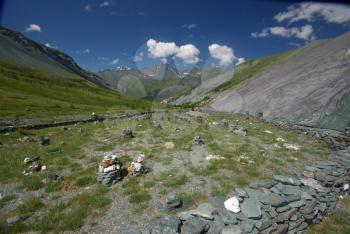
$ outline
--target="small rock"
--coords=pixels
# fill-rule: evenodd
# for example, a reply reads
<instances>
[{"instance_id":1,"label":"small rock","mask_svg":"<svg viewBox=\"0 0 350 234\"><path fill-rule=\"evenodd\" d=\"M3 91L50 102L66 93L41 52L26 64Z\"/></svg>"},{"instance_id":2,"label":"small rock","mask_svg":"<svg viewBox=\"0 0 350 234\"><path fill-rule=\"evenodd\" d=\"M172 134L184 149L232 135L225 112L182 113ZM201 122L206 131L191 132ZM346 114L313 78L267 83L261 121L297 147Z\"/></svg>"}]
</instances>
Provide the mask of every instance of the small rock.
<instances>
[{"instance_id":1,"label":"small rock","mask_svg":"<svg viewBox=\"0 0 350 234\"><path fill-rule=\"evenodd\" d=\"M181 199L175 195L173 194L171 194L167 196L165 201L165 205L167 209L177 208L181 206L182 204Z\"/></svg>"},{"instance_id":2,"label":"small rock","mask_svg":"<svg viewBox=\"0 0 350 234\"><path fill-rule=\"evenodd\" d=\"M182 229L182 233L185 234L199 234L206 233L210 227L207 221L204 220L197 217L192 217L190 218L184 222Z\"/></svg>"},{"instance_id":3,"label":"small rock","mask_svg":"<svg viewBox=\"0 0 350 234\"><path fill-rule=\"evenodd\" d=\"M191 214L195 216L198 216L203 217L203 218L212 220L214 218L212 214L216 210L211 204L207 203L202 203L195 209L191 211Z\"/></svg>"},{"instance_id":4,"label":"small rock","mask_svg":"<svg viewBox=\"0 0 350 234\"><path fill-rule=\"evenodd\" d=\"M47 137L40 137L39 141L42 146L48 146L50 143L50 139Z\"/></svg>"},{"instance_id":5,"label":"small rock","mask_svg":"<svg viewBox=\"0 0 350 234\"><path fill-rule=\"evenodd\" d=\"M274 175L274 179L279 182L283 184L291 185L295 185L297 186L301 185L300 181L294 178L285 176L277 175L275 177Z\"/></svg>"},{"instance_id":6,"label":"small rock","mask_svg":"<svg viewBox=\"0 0 350 234\"><path fill-rule=\"evenodd\" d=\"M179 227L181 223L181 221L178 217L172 216L163 216L151 224L151 229L150 227L151 234L166 234L164 233L171 234L175 234L179 233Z\"/></svg>"},{"instance_id":7,"label":"small rock","mask_svg":"<svg viewBox=\"0 0 350 234\"><path fill-rule=\"evenodd\" d=\"M6 221L7 225L11 225L19 221L20 217L17 215L10 217L6 219Z\"/></svg>"},{"instance_id":8,"label":"small rock","mask_svg":"<svg viewBox=\"0 0 350 234\"><path fill-rule=\"evenodd\" d=\"M235 135L246 136L248 134L248 130L245 128L240 128L242 129L232 130L232 133L237 134Z\"/></svg>"},{"instance_id":9,"label":"small rock","mask_svg":"<svg viewBox=\"0 0 350 234\"><path fill-rule=\"evenodd\" d=\"M242 203L241 207L242 213L249 218L255 219L259 219L260 218L262 214L260 206L257 201L258 200L252 199L247 199Z\"/></svg>"},{"instance_id":10,"label":"small rock","mask_svg":"<svg viewBox=\"0 0 350 234\"><path fill-rule=\"evenodd\" d=\"M229 226L225 226L223 229L221 234L242 234L242 231L240 226L238 225L227 225Z\"/></svg>"}]
</instances>

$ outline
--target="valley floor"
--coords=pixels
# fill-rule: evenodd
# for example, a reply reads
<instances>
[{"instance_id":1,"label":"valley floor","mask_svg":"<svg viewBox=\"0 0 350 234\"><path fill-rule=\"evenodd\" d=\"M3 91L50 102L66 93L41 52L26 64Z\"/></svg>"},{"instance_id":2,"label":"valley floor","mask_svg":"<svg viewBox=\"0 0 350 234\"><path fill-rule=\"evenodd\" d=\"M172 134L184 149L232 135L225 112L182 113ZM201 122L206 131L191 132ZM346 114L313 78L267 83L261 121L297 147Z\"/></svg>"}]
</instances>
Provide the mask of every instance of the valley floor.
<instances>
[{"instance_id":1,"label":"valley floor","mask_svg":"<svg viewBox=\"0 0 350 234\"><path fill-rule=\"evenodd\" d=\"M35 130L21 130L0 135L0 191L1 195L0 206L0 233L11 233L25 231L54 232L71 231L105 233L117 233L127 227L137 227L142 229L150 222L161 215L175 212L163 210L165 198L168 194L176 194L180 196L184 205L176 212L191 208L214 197L223 196L237 187L243 187L252 181L262 178L268 178L276 174L289 174L295 169L300 168L327 157L331 151L325 143L306 136L284 131L253 118L247 119L243 116L219 113L203 114L203 123L197 122L195 117L182 113L170 112L129 119L72 125L65 128L57 127ZM141 154L145 155L145 165L149 172L139 177L124 177L122 181L110 187L102 186L96 182L97 167L103 157L112 152L116 153L123 164L123 170L135 158ZM29 175L21 174L26 167L23 162L24 158L40 156L42 164L47 166L47 170ZM239 120L238 128L246 128L248 132L247 136L238 135L231 132L234 121ZM125 139L120 135L125 128L131 128L135 136L131 139ZM56 173L63 176L64 180L50 181L47 177L47 173ZM48 136L51 143L47 146L40 145L37 140L41 136ZM198 135L204 140L204 145L195 145L192 139ZM3 224L12 218L16 220L10 225Z\"/></svg>"}]
</instances>

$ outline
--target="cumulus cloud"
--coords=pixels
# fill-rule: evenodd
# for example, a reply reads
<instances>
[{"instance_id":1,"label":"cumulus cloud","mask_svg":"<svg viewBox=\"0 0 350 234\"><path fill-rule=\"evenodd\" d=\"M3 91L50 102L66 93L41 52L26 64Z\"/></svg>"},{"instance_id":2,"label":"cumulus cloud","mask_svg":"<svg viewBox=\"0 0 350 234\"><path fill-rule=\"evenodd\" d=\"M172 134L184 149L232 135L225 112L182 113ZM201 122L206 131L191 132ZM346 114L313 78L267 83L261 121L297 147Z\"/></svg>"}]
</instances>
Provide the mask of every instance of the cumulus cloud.
<instances>
[{"instance_id":1,"label":"cumulus cloud","mask_svg":"<svg viewBox=\"0 0 350 234\"><path fill-rule=\"evenodd\" d=\"M188 28L186 29L190 30L194 28L197 27L197 24L185 24L181 26L184 28Z\"/></svg>"},{"instance_id":2,"label":"cumulus cloud","mask_svg":"<svg viewBox=\"0 0 350 234\"><path fill-rule=\"evenodd\" d=\"M111 2L109 1L105 1L101 3L100 6L101 7L107 7L111 5Z\"/></svg>"},{"instance_id":3,"label":"cumulus cloud","mask_svg":"<svg viewBox=\"0 0 350 234\"><path fill-rule=\"evenodd\" d=\"M238 58L238 59L235 65L236 65L236 66L241 64L245 62L245 59L241 57L242 58Z\"/></svg>"},{"instance_id":4,"label":"cumulus cloud","mask_svg":"<svg viewBox=\"0 0 350 234\"><path fill-rule=\"evenodd\" d=\"M84 10L90 12L92 11L92 6L90 5L85 5Z\"/></svg>"},{"instance_id":5,"label":"cumulus cloud","mask_svg":"<svg viewBox=\"0 0 350 234\"><path fill-rule=\"evenodd\" d=\"M156 59L160 59L163 63L166 63L169 56L175 56L181 59L186 63L190 64L194 64L198 62L199 60L198 56L200 52L194 45L190 44L183 45L179 47L174 43L176 42L157 42L157 41L153 39L149 39L147 42L148 51L149 53L149 57Z\"/></svg>"},{"instance_id":6,"label":"cumulus cloud","mask_svg":"<svg viewBox=\"0 0 350 234\"><path fill-rule=\"evenodd\" d=\"M119 59L114 59L108 64L113 65L115 65L119 63Z\"/></svg>"},{"instance_id":7,"label":"cumulus cloud","mask_svg":"<svg viewBox=\"0 0 350 234\"><path fill-rule=\"evenodd\" d=\"M235 55L234 54L233 49L225 45L213 44L208 47L209 52L211 56L212 57L219 60L220 64L224 66L230 64L235 59Z\"/></svg>"},{"instance_id":8,"label":"cumulus cloud","mask_svg":"<svg viewBox=\"0 0 350 234\"><path fill-rule=\"evenodd\" d=\"M133 59L134 62L139 62L143 60L143 56L144 56L143 52L138 53L140 54L134 56Z\"/></svg>"},{"instance_id":9,"label":"cumulus cloud","mask_svg":"<svg viewBox=\"0 0 350 234\"><path fill-rule=\"evenodd\" d=\"M313 34L313 28L311 25L307 24L307 25L300 27L294 27L288 28L279 26L275 27L264 28L261 32L257 32L251 33L251 36L255 38L268 37L266 36L272 35L279 36L287 38L294 37L304 40L312 40L316 38Z\"/></svg>"},{"instance_id":10,"label":"cumulus cloud","mask_svg":"<svg viewBox=\"0 0 350 234\"><path fill-rule=\"evenodd\" d=\"M39 25L35 24L30 24L26 29L27 33L28 32L34 31L41 32L41 27Z\"/></svg>"},{"instance_id":11,"label":"cumulus cloud","mask_svg":"<svg viewBox=\"0 0 350 234\"><path fill-rule=\"evenodd\" d=\"M45 43L45 46L53 49L57 49L59 47L54 46L49 43Z\"/></svg>"},{"instance_id":12,"label":"cumulus cloud","mask_svg":"<svg viewBox=\"0 0 350 234\"><path fill-rule=\"evenodd\" d=\"M177 57L183 60L185 63L190 64L195 64L199 62L199 60L198 56L200 52L194 45L190 44L179 46L176 54L176 58Z\"/></svg>"},{"instance_id":13,"label":"cumulus cloud","mask_svg":"<svg viewBox=\"0 0 350 234\"><path fill-rule=\"evenodd\" d=\"M343 23L350 22L350 7L344 5L328 3L322 3L305 2L292 5L285 11L279 13L273 18L279 22L287 21L291 23L303 20L310 22L316 20L314 19L320 18L329 23L336 23L340 24Z\"/></svg>"}]
</instances>

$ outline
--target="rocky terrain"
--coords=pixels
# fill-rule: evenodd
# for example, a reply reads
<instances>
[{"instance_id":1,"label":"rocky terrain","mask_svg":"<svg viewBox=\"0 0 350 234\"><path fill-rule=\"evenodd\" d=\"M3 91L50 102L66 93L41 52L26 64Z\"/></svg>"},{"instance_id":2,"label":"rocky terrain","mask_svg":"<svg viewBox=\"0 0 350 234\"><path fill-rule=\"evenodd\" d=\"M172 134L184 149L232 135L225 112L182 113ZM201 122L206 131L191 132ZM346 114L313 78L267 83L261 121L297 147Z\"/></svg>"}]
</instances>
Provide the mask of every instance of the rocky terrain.
<instances>
[{"instance_id":1,"label":"rocky terrain","mask_svg":"<svg viewBox=\"0 0 350 234\"><path fill-rule=\"evenodd\" d=\"M248 79L232 87L220 91L216 94L211 96L209 106L215 110L242 113L246 111L255 114L260 111L264 111L264 116L271 119L286 119L289 121L305 125L336 129L343 129L349 122L349 93L350 81L348 78L350 74L349 66L350 60L350 32L336 38L313 43L302 48L298 49L278 63L271 66L254 75Z\"/></svg>"}]
</instances>

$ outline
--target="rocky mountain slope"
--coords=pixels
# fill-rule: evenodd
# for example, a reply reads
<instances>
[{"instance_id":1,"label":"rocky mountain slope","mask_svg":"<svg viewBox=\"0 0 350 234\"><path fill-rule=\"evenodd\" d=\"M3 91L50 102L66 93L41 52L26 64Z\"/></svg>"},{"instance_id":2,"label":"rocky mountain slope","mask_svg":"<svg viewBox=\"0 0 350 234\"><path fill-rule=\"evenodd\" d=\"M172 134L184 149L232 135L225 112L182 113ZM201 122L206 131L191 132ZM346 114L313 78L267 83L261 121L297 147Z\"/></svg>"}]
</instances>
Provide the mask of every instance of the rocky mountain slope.
<instances>
[{"instance_id":1,"label":"rocky mountain slope","mask_svg":"<svg viewBox=\"0 0 350 234\"><path fill-rule=\"evenodd\" d=\"M58 50L36 42L19 33L3 27L0 27L0 58L5 61L7 61L19 66L43 70L58 75L70 77L72 72L94 83L105 85L105 82L96 75L83 69L68 55Z\"/></svg>"},{"instance_id":2,"label":"rocky mountain slope","mask_svg":"<svg viewBox=\"0 0 350 234\"><path fill-rule=\"evenodd\" d=\"M0 118L29 117L51 118L64 115L72 115L89 114L93 111L100 113L104 112L137 109L141 109L150 107L149 103L124 97L115 92L102 87L101 84L106 85L104 81L94 74L84 70L77 65L73 59L66 54L31 40L21 34L5 28L0 28L0 84Z\"/></svg>"},{"instance_id":3,"label":"rocky mountain slope","mask_svg":"<svg viewBox=\"0 0 350 234\"><path fill-rule=\"evenodd\" d=\"M249 66L240 72L236 72L232 79L216 88L217 93L211 94L208 106L213 110L243 113L248 111L254 115L261 110L266 118L290 121L305 125L338 129L344 128L350 121L350 32L333 39L319 41L285 54L250 62Z\"/></svg>"}]
</instances>

